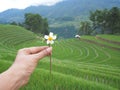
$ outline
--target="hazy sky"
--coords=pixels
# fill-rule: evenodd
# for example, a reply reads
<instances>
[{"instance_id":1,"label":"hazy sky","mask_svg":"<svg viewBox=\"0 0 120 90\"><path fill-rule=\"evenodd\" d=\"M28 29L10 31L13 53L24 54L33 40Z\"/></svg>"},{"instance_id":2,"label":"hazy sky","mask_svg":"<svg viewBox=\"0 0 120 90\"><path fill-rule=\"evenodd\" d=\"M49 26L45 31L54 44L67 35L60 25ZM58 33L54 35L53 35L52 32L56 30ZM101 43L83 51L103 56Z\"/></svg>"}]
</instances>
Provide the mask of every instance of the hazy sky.
<instances>
[{"instance_id":1,"label":"hazy sky","mask_svg":"<svg viewBox=\"0 0 120 90\"><path fill-rule=\"evenodd\" d=\"M0 12L1 12L8 9L13 8L23 9L31 5L52 5L60 1L63 1L61 0L0 0Z\"/></svg>"}]
</instances>

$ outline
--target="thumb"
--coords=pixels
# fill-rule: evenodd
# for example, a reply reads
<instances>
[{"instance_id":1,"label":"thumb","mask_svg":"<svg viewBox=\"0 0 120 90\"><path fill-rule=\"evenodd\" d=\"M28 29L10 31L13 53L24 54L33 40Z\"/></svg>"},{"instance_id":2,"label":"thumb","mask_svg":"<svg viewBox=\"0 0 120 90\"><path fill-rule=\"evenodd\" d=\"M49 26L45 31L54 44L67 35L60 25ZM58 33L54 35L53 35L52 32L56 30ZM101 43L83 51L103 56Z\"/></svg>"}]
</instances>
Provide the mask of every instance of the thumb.
<instances>
[{"instance_id":1,"label":"thumb","mask_svg":"<svg viewBox=\"0 0 120 90\"><path fill-rule=\"evenodd\" d=\"M35 60L39 61L37 60L41 59L46 56L50 55L52 52L52 47L49 47L45 49L38 53L34 55L35 59Z\"/></svg>"}]
</instances>

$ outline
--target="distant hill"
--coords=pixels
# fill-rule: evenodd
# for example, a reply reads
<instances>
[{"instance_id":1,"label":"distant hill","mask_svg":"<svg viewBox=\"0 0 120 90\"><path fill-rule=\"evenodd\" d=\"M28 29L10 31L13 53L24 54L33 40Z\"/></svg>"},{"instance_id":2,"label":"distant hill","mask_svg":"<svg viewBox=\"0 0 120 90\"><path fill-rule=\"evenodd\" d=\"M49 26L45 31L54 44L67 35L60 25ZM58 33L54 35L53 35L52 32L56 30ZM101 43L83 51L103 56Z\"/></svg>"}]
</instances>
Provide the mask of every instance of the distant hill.
<instances>
[{"instance_id":1,"label":"distant hill","mask_svg":"<svg viewBox=\"0 0 120 90\"><path fill-rule=\"evenodd\" d=\"M52 6L33 6L27 7L27 8L22 10L16 9L10 9L0 13L0 22L7 22L16 21L20 22L24 20L24 14L29 12L34 13L38 13L45 17L50 18L66 17L75 17L77 16L84 15L88 14L90 10L101 9L106 8L110 8L114 6L116 6L120 7L120 0L65 0L63 1L58 3Z\"/></svg>"},{"instance_id":2,"label":"distant hill","mask_svg":"<svg viewBox=\"0 0 120 90\"><path fill-rule=\"evenodd\" d=\"M98 9L102 9L107 8L109 9L115 6L120 7L120 0L64 0L52 6L32 6L28 7L25 9L10 9L0 13L0 23L7 23L15 21L16 22L23 22L24 20L24 14L27 13L38 13L44 17L48 18L49 23L50 27L51 31L52 30L56 29L56 27L59 29L57 29L59 33L59 30L65 27L73 27L74 25L75 29L79 26L79 22L82 20L84 20L88 19L89 14L89 10L90 11Z\"/></svg>"}]
</instances>

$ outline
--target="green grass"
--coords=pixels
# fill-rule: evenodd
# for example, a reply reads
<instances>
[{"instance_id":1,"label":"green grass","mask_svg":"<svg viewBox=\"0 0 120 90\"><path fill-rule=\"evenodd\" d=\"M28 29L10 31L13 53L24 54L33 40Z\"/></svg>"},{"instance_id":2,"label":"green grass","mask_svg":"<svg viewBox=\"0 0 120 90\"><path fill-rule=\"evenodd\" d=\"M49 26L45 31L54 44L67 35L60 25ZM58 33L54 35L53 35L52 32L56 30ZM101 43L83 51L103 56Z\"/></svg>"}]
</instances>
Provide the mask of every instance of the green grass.
<instances>
[{"instance_id":1,"label":"green grass","mask_svg":"<svg viewBox=\"0 0 120 90\"><path fill-rule=\"evenodd\" d=\"M0 25L0 43L3 43L5 45L11 45L12 43L12 47L14 45L21 44L21 43L35 39L35 35L31 32L26 30L26 29L23 28L18 26L8 25Z\"/></svg>"},{"instance_id":2,"label":"green grass","mask_svg":"<svg viewBox=\"0 0 120 90\"><path fill-rule=\"evenodd\" d=\"M83 39L88 39L89 40L91 40L101 44L104 44L105 45L113 47L120 48L120 45L117 45L112 43L109 43L110 42L103 41L97 38L95 36L82 36L81 38L83 38ZM115 35L112 35L110 36L108 35L109 40L113 40L114 37L116 37L117 38L116 41L117 41L118 39L120 39L120 36L115 36ZM100 37L104 38L104 37L102 37L102 35ZM113 36L113 39L112 36ZM98 35L99 36L99 35ZM103 35L104 36L104 35ZM117 37L118 37L118 38ZM106 38L105 38L106 39Z\"/></svg>"},{"instance_id":3,"label":"green grass","mask_svg":"<svg viewBox=\"0 0 120 90\"><path fill-rule=\"evenodd\" d=\"M55 44L53 44L52 65L52 75L50 75L49 66L49 57L47 57L40 61L34 73L33 73L27 86L21 88L21 90L119 90L120 88L119 83L120 85L120 54L119 56L120 51L114 50L112 50L108 48L98 46L94 44L89 43L76 39L69 39L67 40L61 40L55 41ZM9 68L12 64L15 58L18 49L26 47L37 46L41 46L46 45L46 43L41 41L41 39L36 38L37 36L31 32L27 31L23 28L9 25L0 25L0 72L2 72ZM93 37L85 36L86 39L94 40ZM103 43L102 40L101 43ZM109 45L111 44L106 44ZM115 46L117 45L112 45Z\"/></svg>"},{"instance_id":4,"label":"green grass","mask_svg":"<svg viewBox=\"0 0 120 90\"><path fill-rule=\"evenodd\" d=\"M120 35L97 35L99 36L106 39L114 41L120 42Z\"/></svg>"}]
</instances>

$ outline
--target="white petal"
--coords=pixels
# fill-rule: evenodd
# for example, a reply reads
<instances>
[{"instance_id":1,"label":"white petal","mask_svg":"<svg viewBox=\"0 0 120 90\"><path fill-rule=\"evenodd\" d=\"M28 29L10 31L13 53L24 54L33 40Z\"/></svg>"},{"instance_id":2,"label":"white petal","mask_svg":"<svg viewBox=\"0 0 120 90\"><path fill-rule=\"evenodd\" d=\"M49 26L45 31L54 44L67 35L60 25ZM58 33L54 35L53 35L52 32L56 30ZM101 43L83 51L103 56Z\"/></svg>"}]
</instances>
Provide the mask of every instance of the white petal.
<instances>
[{"instance_id":1,"label":"white petal","mask_svg":"<svg viewBox=\"0 0 120 90\"><path fill-rule=\"evenodd\" d=\"M53 39L51 42L50 40L50 44L54 44L54 43Z\"/></svg>"},{"instance_id":2,"label":"white petal","mask_svg":"<svg viewBox=\"0 0 120 90\"><path fill-rule=\"evenodd\" d=\"M44 38L47 39L50 37L47 35L45 35Z\"/></svg>"},{"instance_id":3,"label":"white petal","mask_svg":"<svg viewBox=\"0 0 120 90\"><path fill-rule=\"evenodd\" d=\"M51 31L49 34L50 37L53 37L53 33Z\"/></svg>"},{"instance_id":4,"label":"white petal","mask_svg":"<svg viewBox=\"0 0 120 90\"><path fill-rule=\"evenodd\" d=\"M53 37L53 39L54 41L57 37L55 34Z\"/></svg>"},{"instance_id":5,"label":"white petal","mask_svg":"<svg viewBox=\"0 0 120 90\"><path fill-rule=\"evenodd\" d=\"M50 44L50 42L51 41L47 40L47 44Z\"/></svg>"}]
</instances>

